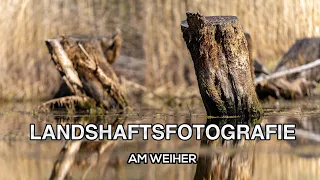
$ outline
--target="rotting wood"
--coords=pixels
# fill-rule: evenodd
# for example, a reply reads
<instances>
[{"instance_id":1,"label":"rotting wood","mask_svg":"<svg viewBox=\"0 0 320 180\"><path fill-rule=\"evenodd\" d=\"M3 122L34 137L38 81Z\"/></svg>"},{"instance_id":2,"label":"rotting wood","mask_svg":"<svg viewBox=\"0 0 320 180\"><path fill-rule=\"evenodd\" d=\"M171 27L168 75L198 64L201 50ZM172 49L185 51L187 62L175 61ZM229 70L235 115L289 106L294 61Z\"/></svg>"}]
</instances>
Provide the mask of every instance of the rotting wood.
<instances>
[{"instance_id":1,"label":"rotting wood","mask_svg":"<svg viewBox=\"0 0 320 180\"><path fill-rule=\"evenodd\" d=\"M45 42L50 53L51 54L52 60L56 66L57 69L60 73L66 83L66 84L72 93L76 95L86 95L83 91L83 87L78 75L77 71L74 69L72 61L71 61L61 45L59 39L50 39Z\"/></svg>"},{"instance_id":2,"label":"rotting wood","mask_svg":"<svg viewBox=\"0 0 320 180\"><path fill-rule=\"evenodd\" d=\"M310 63L316 60L316 59L320 59L320 37L316 37L312 38L303 38L296 41L289 49L283 57L282 57L275 70L275 72L281 71L297 67L306 64ZM300 77L307 78L305 79L320 82L320 76L319 69L320 71L320 66L316 67L318 68L313 68L309 70L302 73L300 73L288 75L285 77L289 80L296 79Z\"/></svg>"},{"instance_id":3,"label":"rotting wood","mask_svg":"<svg viewBox=\"0 0 320 180\"><path fill-rule=\"evenodd\" d=\"M249 49L252 50L248 43L236 16L217 16L205 17L197 13L191 13L187 12L187 20L182 22L181 27L183 33L183 37L191 54L198 82L200 93L208 115L213 117L234 116L238 116L238 120L232 119L232 123L243 123L242 120L247 120L253 117L261 117L263 112L257 97L254 86L253 61L252 54L249 54ZM217 179L221 180L230 179L249 179L252 175L253 160L251 155L247 152L244 156L237 154L216 153L200 155L197 165L196 173L194 179L200 180L203 179ZM240 147L242 143L235 141L224 141L221 139L217 141L210 141L204 137L201 143L201 147L229 146L234 147ZM208 118L207 125L212 124L222 125L231 119L220 118L212 120Z\"/></svg>"},{"instance_id":4,"label":"rotting wood","mask_svg":"<svg viewBox=\"0 0 320 180\"><path fill-rule=\"evenodd\" d=\"M181 25L183 36L193 60L200 92L208 115L213 116L250 116L254 116L258 117L262 115L262 109L257 97L255 90L251 73L252 71L250 66L247 42L237 17L231 16L217 16L205 17L197 13L191 13L187 12L187 20L183 21Z\"/></svg>"},{"instance_id":5,"label":"rotting wood","mask_svg":"<svg viewBox=\"0 0 320 180\"><path fill-rule=\"evenodd\" d=\"M274 73L267 76L262 76L255 80L256 90L258 94L260 99L269 98L276 98L295 99L300 98L306 96L312 96L320 94L316 87L320 81L320 76L319 72L320 66L320 38L304 38L296 41L295 43L282 58L278 64L276 68Z\"/></svg>"},{"instance_id":6,"label":"rotting wood","mask_svg":"<svg viewBox=\"0 0 320 180\"><path fill-rule=\"evenodd\" d=\"M97 48L101 49L100 53L103 52L104 57L102 58L98 58L100 59L99 63L101 66L101 64L105 67L106 67L106 63L108 62L108 64L113 64L117 58L119 56L122 43L122 40L121 35L119 30L118 29L111 38L103 37L95 37L75 36L67 36L68 39L72 39L73 41L80 42L78 41L84 42L95 41L95 44ZM59 90L58 91L54 96L54 98L56 98L73 95L75 94L71 92L70 91L68 87L67 82L63 81L60 86ZM113 78L116 78L115 73L111 73L113 74L107 74L113 76ZM110 71L108 67L106 68L103 68L104 69L108 72ZM58 39L61 41L62 39L63 38Z\"/></svg>"},{"instance_id":7,"label":"rotting wood","mask_svg":"<svg viewBox=\"0 0 320 180\"><path fill-rule=\"evenodd\" d=\"M114 62L116 58L119 54L122 41L119 33L118 32L111 38L106 38L102 37L98 38L90 38L66 36L59 38L46 40L46 44L53 60L64 81L63 85L59 88L64 91L69 90L71 94L67 93L63 95L70 95L81 96L70 100L75 99L76 101L86 96L95 100L97 104L105 109L116 108L124 109L124 108L129 106L126 98L122 90L117 76L110 65L110 64ZM51 103L55 103L54 99L53 102L45 103L38 108L46 107ZM58 98L57 102L60 102Z\"/></svg>"}]
</instances>

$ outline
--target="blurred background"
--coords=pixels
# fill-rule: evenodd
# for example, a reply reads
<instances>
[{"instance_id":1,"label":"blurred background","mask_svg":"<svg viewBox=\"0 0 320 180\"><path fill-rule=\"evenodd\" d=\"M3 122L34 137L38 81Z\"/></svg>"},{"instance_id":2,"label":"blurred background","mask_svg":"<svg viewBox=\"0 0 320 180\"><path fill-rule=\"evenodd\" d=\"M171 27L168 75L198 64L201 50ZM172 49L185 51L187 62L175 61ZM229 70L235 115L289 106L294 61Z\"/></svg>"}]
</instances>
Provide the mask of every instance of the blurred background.
<instances>
[{"instance_id":1,"label":"blurred background","mask_svg":"<svg viewBox=\"0 0 320 180\"><path fill-rule=\"evenodd\" d=\"M320 36L320 0L314 0L209 0L79 0L1 0L0 5L0 85L0 98L7 100L35 100L51 98L58 88L60 81L60 76L51 61L44 40L61 35L79 35L108 36L117 28L121 29L124 40L120 58L133 58L141 64L137 72L143 72L143 77L139 79L140 83L152 89L167 84L185 86L196 85L196 80L193 70L193 65L180 31L180 22L186 18L185 11L198 11L205 15L237 15L245 31L251 34L254 47L254 56L271 69L279 60L297 38Z\"/></svg>"},{"instance_id":2,"label":"blurred background","mask_svg":"<svg viewBox=\"0 0 320 180\"><path fill-rule=\"evenodd\" d=\"M180 28L180 22L186 18L185 11L198 11L205 16L220 15L237 15L244 31L252 35L254 57L272 70L281 58L294 43L299 38L320 36L320 0L0 0L0 102L11 101L38 101L51 98L58 91L61 80L45 45L45 40L62 35L110 36L118 27L122 31L123 44L120 56L113 66L116 71L130 80L143 85L152 90L162 87L176 87L187 89L188 87L198 88L191 58L184 42ZM320 157L319 147L320 137L320 114L319 97L296 102L273 102L264 105L265 112L264 123L297 123L299 141L260 141L255 151L248 155L255 157L253 179L320 179ZM25 102L30 106L19 103L0 103L0 173L0 179L45 179L49 177L55 161L64 143L60 141L29 141L29 123L35 123L39 129L49 123L74 122L86 123L93 119L89 116L82 117L62 115L61 120L57 120L57 116L39 116L31 111L38 102ZM132 166L126 165L127 153L134 151L158 151L198 152L199 142L174 140L157 142L150 141L122 143L116 147L117 153L110 166L116 167L112 175L106 173L114 170L105 165L109 156L102 156L102 161L87 175L93 179L105 179L107 174L111 180L116 176L127 175L126 179L193 179L195 165L160 165ZM148 110L128 117L127 122L172 123L196 122L203 123L207 119L202 105L188 108L157 110ZM103 122L108 123L114 116L106 116ZM233 148L222 152L235 152ZM83 169L80 169L78 174L82 175ZM168 92L169 88L162 88ZM177 88L171 89L177 92Z\"/></svg>"}]
</instances>

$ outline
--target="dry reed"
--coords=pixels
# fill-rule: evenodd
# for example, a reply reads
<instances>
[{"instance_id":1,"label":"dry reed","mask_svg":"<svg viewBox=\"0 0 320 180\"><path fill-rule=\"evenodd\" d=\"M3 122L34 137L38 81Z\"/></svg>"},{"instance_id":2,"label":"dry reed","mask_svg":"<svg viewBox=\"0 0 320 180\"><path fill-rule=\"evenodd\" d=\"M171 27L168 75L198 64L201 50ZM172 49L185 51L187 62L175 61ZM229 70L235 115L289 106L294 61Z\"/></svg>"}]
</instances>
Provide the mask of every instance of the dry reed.
<instances>
[{"instance_id":1,"label":"dry reed","mask_svg":"<svg viewBox=\"0 0 320 180\"><path fill-rule=\"evenodd\" d=\"M51 1L47 0L40 1L36 0L2 0L0 4L1 13L0 18L0 98L21 100L49 98L57 88L60 78L50 59L44 43L45 39L65 34L108 35L118 27L122 30L124 37L124 46L122 50L123 55L144 59L146 67L145 81L146 85L152 88L172 82L177 85L196 85L192 62L181 36L180 23L185 17L185 11L199 11L205 15L237 15L242 23L244 31L249 32L252 36L255 49L254 53L256 57L270 66L274 65L297 38L315 36L320 35L320 1L316 0L222 0L217 1L207 0L107 0L85 0L81 1L75 0L66 1L60 0Z\"/></svg>"}]
</instances>

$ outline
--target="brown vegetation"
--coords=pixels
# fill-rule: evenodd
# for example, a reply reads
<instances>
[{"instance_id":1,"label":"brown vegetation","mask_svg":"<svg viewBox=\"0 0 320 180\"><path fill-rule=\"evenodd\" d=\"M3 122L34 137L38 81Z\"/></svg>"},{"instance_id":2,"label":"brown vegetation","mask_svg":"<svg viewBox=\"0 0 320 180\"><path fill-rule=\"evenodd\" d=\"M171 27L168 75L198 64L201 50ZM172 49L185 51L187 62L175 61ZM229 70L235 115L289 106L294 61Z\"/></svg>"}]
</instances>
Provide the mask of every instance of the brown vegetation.
<instances>
[{"instance_id":1,"label":"brown vegetation","mask_svg":"<svg viewBox=\"0 0 320 180\"><path fill-rule=\"evenodd\" d=\"M146 81L147 87L157 87L171 82L175 84L196 85L196 80L193 70L192 63L179 31L180 22L185 18L185 11L201 11L205 15L237 15L246 32L250 33L256 47L254 54L260 60L270 65L275 63L295 40L296 38L319 35L320 4L318 0L303 1L295 0L288 3L284 0L271 1L257 0L243 0L219 1L205 0L199 1L187 0L183 1L167 0L153 1L149 0L145 1L107 0L97 1L93 0L71 1L4 0L0 2L0 8L3 13L0 18L0 40L0 97L7 99L38 99L49 98L57 91L60 78L53 66L44 44L44 40L62 34L81 34L99 36L109 35L114 29L121 28L124 37L122 55L132 57L146 61Z\"/></svg>"}]
</instances>

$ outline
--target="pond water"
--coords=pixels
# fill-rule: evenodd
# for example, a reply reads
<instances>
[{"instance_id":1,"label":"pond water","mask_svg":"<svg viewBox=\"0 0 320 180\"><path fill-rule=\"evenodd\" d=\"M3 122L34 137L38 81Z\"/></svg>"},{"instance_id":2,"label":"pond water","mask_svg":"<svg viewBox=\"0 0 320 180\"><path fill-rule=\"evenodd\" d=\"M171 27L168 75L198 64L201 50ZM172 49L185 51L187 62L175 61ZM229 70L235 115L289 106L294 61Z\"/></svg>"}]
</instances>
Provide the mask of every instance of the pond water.
<instances>
[{"instance_id":1,"label":"pond water","mask_svg":"<svg viewBox=\"0 0 320 180\"><path fill-rule=\"evenodd\" d=\"M185 142L175 137L169 141L142 140L142 138L136 138L132 141L119 140L115 141L99 141L91 142L85 141L81 142L80 151L75 155L75 160L68 173L69 179L151 179L164 179L168 180L175 179L193 179L195 175L197 164L126 164L131 152L173 152L196 153L202 158L198 171L205 166L214 168L214 175L209 178L214 179L282 179L296 180L307 179L320 179L320 98L314 98L296 101L280 101L264 103L265 116L258 122L264 125L270 123L287 123L296 124L296 140L278 140L274 137L267 141L260 140L252 141L242 141L231 143L222 143L218 141L211 146L200 146L201 141L194 138ZM34 124L38 129L43 129L46 124L67 123L78 123L85 124L90 122L107 124L117 122L122 123L192 123L205 124L207 119L204 108L200 106L185 108L169 108L160 110L144 108L137 109L132 113L126 115L112 114L97 116L82 114L70 115L57 112L49 114L35 114L31 111L39 103L1 103L0 108L0 140L0 179L49 179L52 173L57 171L57 164L67 157L61 154L66 141L55 141L51 140L41 141L29 141L30 122ZM75 142L69 142L69 147L73 146Z\"/></svg>"}]
</instances>

